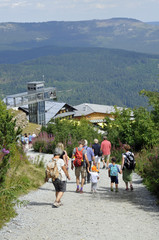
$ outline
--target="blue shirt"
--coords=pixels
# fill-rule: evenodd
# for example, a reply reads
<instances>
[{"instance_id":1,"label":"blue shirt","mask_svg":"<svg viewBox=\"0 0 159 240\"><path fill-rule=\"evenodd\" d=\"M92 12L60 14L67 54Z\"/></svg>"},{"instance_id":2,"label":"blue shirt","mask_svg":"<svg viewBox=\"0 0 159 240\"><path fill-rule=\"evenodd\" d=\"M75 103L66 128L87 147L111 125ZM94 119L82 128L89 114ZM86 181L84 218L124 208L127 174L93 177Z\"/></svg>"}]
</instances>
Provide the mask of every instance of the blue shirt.
<instances>
[{"instance_id":1,"label":"blue shirt","mask_svg":"<svg viewBox=\"0 0 159 240\"><path fill-rule=\"evenodd\" d=\"M85 148L87 151L87 157L89 162L93 161L92 160L92 158L94 155L93 149L90 147L85 147Z\"/></svg>"}]
</instances>

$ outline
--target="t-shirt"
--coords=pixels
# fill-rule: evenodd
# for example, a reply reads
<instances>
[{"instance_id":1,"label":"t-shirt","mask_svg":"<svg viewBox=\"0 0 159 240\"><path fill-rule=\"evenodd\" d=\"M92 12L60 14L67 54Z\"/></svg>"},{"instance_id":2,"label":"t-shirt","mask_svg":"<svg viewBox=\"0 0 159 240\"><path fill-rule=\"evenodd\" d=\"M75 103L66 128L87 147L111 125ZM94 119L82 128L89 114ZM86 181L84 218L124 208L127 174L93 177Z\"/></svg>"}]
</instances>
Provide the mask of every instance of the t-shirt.
<instances>
[{"instance_id":1,"label":"t-shirt","mask_svg":"<svg viewBox=\"0 0 159 240\"><path fill-rule=\"evenodd\" d=\"M98 143L94 143L96 144L92 145L92 149L94 149L94 155L96 156L100 156L100 145Z\"/></svg>"},{"instance_id":2,"label":"t-shirt","mask_svg":"<svg viewBox=\"0 0 159 240\"><path fill-rule=\"evenodd\" d=\"M28 139L29 137L29 142L31 142L33 137L31 136L33 135L29 135Z\"/></svg>"},{"instance_id":3,"label":"t-shirt","mask_svg":"<svg viewBox=\"0 0 159 240\"><path fill-rule=\"evenodd\" d=\"M99 174L96 172L90 172L91 178L91 182L93 183L97 183L98 181Z\"/></svg>"},{"instance_id":4,"label":"t-shirt","mask_svg":"<svg viewBox=\"0 0 159 240\"><path fill-rule=\"evenodd\" d=\"M60 176L61 177L59 177L61 181L66 181L66 176L63 170L62 171L62 167L66 164L64 164L64 160L60 158L58 159L54 158L56 161L58 169Z\"/></svg>"},{"instance_id":5,"label":"t-shirt","mask_svg":"<svg viewBox=\"0 0 159 240\"><path fill-rule=\"evenodd\" d=\"M93 149L90 147L86 147L87 153L87 157L89 162L92 161L92 158L94 155Z\"/></svg>"},{"instance_id":6,"label":"t-shirt","mask_svg":"<svg viewBox=\"0 0 159 240\"><path fill-rule=\"evenodd\" d=\"M102 148L103 155L110 155L111 145L110 141L106 140L102 141L101 146L101 150Z\"/></svg>"},{"instance_id":7,"label":"t-shirt","mask_svg":"<svg viewBox=\"0 0 159 240\"><path fill-rule=\"evenodd\" d=\"M28 137L24 137L24 140L27 145L29 142L29 141Z\"/></svg>"}]
</instances>

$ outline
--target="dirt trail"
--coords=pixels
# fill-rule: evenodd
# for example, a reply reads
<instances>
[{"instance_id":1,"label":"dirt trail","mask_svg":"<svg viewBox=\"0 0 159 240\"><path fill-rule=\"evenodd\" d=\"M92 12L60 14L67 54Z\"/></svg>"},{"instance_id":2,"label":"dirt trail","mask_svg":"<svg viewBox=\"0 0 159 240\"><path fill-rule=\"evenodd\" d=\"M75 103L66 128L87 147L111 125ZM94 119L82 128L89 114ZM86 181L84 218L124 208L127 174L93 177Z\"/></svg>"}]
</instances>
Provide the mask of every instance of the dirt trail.
<instances>
[{"instance_id":1,"label":"dirt trail","mask_svg":"<svg viewBox=\"0 0 159 240\"><path fill-rule=\"evenodd\" d=\"M119 176L119 191L118 193L110 191L110 180L106 169L101 169L100 174L100 179L98 183L98 191L95 195L90 192L90 184L84 185L84 194L75 193L76 186L75 181L74 171L70 170L71 180L67 184L67 190L62 199L64 205L59 208L52 208L52 204L55 198L54 189L52 183L46 183L36 191L31 192L20 199L23 200L28 200L28 205L17 208L18 215L7 224L0 232L0 239L15 240L88 240L103 240L107 239L112 240L132 240L159 240L159 207L155 203L156 199L149 192L142 183L142 179L136 174L133 175L133 179L134 191L125 192L125 187L120 174ZM46 162L52 157L49 155L43 155ZM33 153L28 153L33 157L36 155Z\"/></svg>"}]
</instances>

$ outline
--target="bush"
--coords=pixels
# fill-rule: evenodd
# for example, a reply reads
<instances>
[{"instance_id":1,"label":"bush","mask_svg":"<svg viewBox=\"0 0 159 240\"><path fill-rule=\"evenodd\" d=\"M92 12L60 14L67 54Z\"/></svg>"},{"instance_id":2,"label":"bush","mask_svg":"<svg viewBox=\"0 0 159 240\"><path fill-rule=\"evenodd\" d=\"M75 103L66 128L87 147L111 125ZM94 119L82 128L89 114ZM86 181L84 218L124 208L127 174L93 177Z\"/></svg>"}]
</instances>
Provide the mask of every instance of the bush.
<instances>
[{"instance_id":1,"label":"bush","mask_svg":"<svg viewBox=\"0 0 159 240\"><path fill-rule=\"evenodd\" d=\"M140 152L136 158L136 169L138 172L143 178L143 180L146 185L151 192L155 194L159 199L159 190L158 192L159 186L159 146L157 146L152 149L148 150L145 150L145 149Z\"/></svg>"},{"instance_id":2,"label":"bush","mask_svg":"<svg viewBox=\"0 0 159 240\"><path fill-rule=\"evenodd\" d=\"M44 132L42 132L37 136L39 137L34 138L32 142L34 150L34 151L46 153L53 153L55 146L55 141L54 141L55 139L53 135L49 134L48 133L43 131Z\"/></svg>"},{"instance_id":3,"label":"bush","mask_svg":"<svg viewBox=\"0 0 159 240\"><path fill-rule=\"evenodd\" d=\"M88 144L93 143L94 139L94 138L98 138L100 142L102 138L102 135L98 133L90 122L84 119L80 121L61 120L57 119L54 124L48 124L48 126L42 128L42 133L36 138L34 143L33 144L34 150L44 152L50 153L48 147L49 137L50 135L53 139L50 146L51 150L52 151L53 151L58 142L62 142L69 156L71 156L73 148L77 146L80 139L87 139L88 143Z\"/></svg>"}]
</instances>

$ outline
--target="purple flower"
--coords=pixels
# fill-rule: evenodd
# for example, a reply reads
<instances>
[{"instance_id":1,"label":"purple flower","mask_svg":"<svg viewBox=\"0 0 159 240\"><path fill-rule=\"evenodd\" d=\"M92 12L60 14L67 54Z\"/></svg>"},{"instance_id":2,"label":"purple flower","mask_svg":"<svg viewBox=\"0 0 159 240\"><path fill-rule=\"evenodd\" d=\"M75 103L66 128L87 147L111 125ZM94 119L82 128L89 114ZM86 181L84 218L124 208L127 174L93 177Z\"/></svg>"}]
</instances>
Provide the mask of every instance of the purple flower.
<instances>
[{"instance_id":1,"label":"purple flower","mask_svg":"<svg viewBox=\"0 0 159 240\"><path fill-rule=\"evenodd\" d=\"M2 152L6 155L10 153L10 151L5 149L4 147L2 150Z\"/></svg>"}]
</instances>

